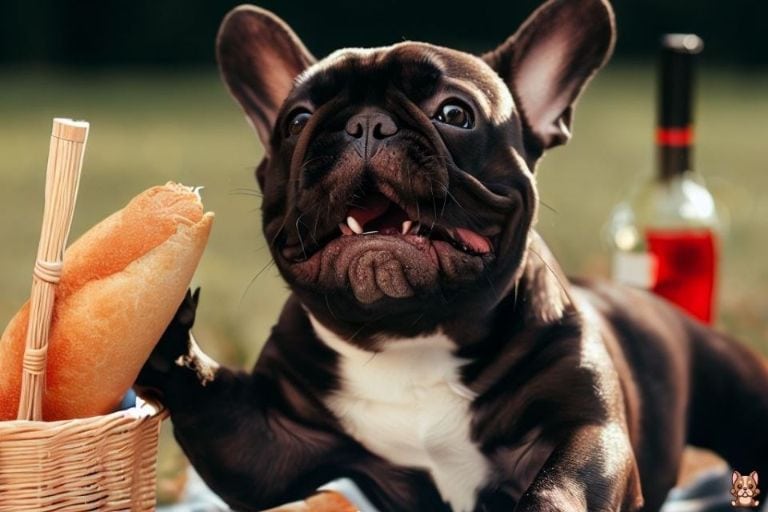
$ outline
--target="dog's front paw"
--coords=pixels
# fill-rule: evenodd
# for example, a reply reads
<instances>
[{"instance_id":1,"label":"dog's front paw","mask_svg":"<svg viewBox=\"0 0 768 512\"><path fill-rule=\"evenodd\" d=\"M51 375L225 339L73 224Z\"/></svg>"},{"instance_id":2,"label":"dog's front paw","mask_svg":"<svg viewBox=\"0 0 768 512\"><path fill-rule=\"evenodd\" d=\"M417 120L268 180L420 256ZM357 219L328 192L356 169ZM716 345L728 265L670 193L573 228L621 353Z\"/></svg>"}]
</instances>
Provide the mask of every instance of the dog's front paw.
<instances>
[{"instance_id":1,"label":"dog's front paw","mask_svg":"<svg viewBox=\"0 0 768 512\"><path fill-rule=\"evenodd\" d=\"M134 387L139 394L157 399L162 399L165 389L165 384L172 370L179 360L187 356L190 350L190 331L194 324L196 312L199 300L200 288L197 288L193 293L188 290L176 313L141 370L135 382Z\"/></svg>"}]
</instances>

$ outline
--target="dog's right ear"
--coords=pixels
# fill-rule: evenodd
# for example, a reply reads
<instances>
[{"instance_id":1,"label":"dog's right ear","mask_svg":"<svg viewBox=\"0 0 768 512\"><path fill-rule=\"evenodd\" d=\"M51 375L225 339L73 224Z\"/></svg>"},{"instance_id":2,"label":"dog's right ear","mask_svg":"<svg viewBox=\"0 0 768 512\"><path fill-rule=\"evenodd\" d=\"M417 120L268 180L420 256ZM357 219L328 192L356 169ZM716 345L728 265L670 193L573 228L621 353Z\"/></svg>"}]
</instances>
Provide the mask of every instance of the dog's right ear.
<instances>
[{"instance_id":1,"label":"dog's right ear","mask_svg":"<svg viewBox=\"0 0 768 512\"><path fill-rule=\"evenodd\" d=\"M544 150L567 142L571 135L572 114L574 105L587 83L609 58L615 42L615 23L612 9L607 0L548 0L535 11L512 36L494 50L483 55L485 62L498 73L508 86L521 112L527 136L526 144L530 146L536 157Z\"/></svg>"},{"instance_id":2,"label":"dog's right ear","mask_svg":"<svg viewBox=\"0 0 768 512\"><path fill-rule=\"evenodd\" d=\"M273 127L280 107L292 88L295 77L313 63L315 59L288 25L271 12L251 5L241 5L229 12L224 19L219 30L216 45L217 59L222 76L232 94L245 111L247 118L258 134L267 152Z\"/></svg>"},{"instance_id":3,"label":"dog's right ear","mask_svg":"<svg viewBox=\"0 0 768 512\"><path fill-rule=\"evenodd\" d=\"M732 475L732 484L735 484L738 479L741 478L741 474L737 471L734 471Z\"/></svg>"}]
</instances>

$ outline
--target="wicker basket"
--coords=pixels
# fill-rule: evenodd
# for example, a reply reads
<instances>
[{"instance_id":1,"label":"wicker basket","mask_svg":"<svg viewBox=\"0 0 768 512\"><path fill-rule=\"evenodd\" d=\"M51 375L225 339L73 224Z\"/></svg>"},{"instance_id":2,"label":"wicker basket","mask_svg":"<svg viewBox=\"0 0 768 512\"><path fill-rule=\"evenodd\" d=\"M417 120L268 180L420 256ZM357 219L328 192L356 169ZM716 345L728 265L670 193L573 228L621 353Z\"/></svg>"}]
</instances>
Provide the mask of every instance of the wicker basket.
<instances>
[{"instance_id":1,"label":"wicker basket","mask_svg":"<svg viewBox=\"0 0 768 512\"><path fill-rule=\"evenodd\" d=\"M43 226L33 279L30 320L26 342L18 420L0 422L0 512L155 510L156 464L159 428L167 413L160 408L137 399L136 407L96 417L50 422L41 421L48 336L55 288L61 271L62 257L71 222L89 123L54 118L47 172Z\"/></svg>"}]
</instances>

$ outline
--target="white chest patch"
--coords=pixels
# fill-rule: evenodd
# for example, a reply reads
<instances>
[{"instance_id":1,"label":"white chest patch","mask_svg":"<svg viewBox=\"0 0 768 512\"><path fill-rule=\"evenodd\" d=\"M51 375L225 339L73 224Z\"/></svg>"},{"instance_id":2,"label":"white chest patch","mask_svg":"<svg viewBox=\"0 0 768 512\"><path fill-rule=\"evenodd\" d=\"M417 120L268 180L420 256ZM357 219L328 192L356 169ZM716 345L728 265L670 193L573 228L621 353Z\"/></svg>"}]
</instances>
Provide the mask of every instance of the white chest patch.
<instances>
[{"instance_id":1,"label":"white chest patch","mask_svg":"<svg viewBox=\"0 0 768 512\"><path fill-rule=\"evenodd\" d=\"M470 437L470 404L474 397L471 391L462 386L458 377L458 369L464 361L452 355L454 346L446 336L439 332L429 336L385 342L383 350L377 353L362 350L343 340L310 317L318 337L340 355L341 389L327 399L326 404L336 415L346 431L372 452L397 465L424 469L430 473L440 494L455 512L468 512L474 509L476 493L486 483L489 472L488 463Z\"/></svg>"}]
</instances>

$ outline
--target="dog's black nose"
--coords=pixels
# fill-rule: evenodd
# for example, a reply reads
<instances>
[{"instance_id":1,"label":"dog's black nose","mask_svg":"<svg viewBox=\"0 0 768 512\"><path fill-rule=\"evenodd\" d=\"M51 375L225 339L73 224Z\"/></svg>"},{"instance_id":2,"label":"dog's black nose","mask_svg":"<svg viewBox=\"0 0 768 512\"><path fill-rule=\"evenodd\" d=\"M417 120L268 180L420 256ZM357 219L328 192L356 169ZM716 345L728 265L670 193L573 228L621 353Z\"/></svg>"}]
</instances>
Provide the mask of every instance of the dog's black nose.
<instances>
[{"instance_id":1,"label":"dog's black nose","mask_svg":"<svg viewBox=\"0 0 768 512\"><path fill-rule=\"evenodd\" d=\"M375 155L381 141L394 135L398 132L398 126L390 115L382 110L370 107L366 107L352 116L347 122L345 128L346 133L352 137L354 143L362 157L366 159L370 158Z\"/></svg>"}]
</instances>

